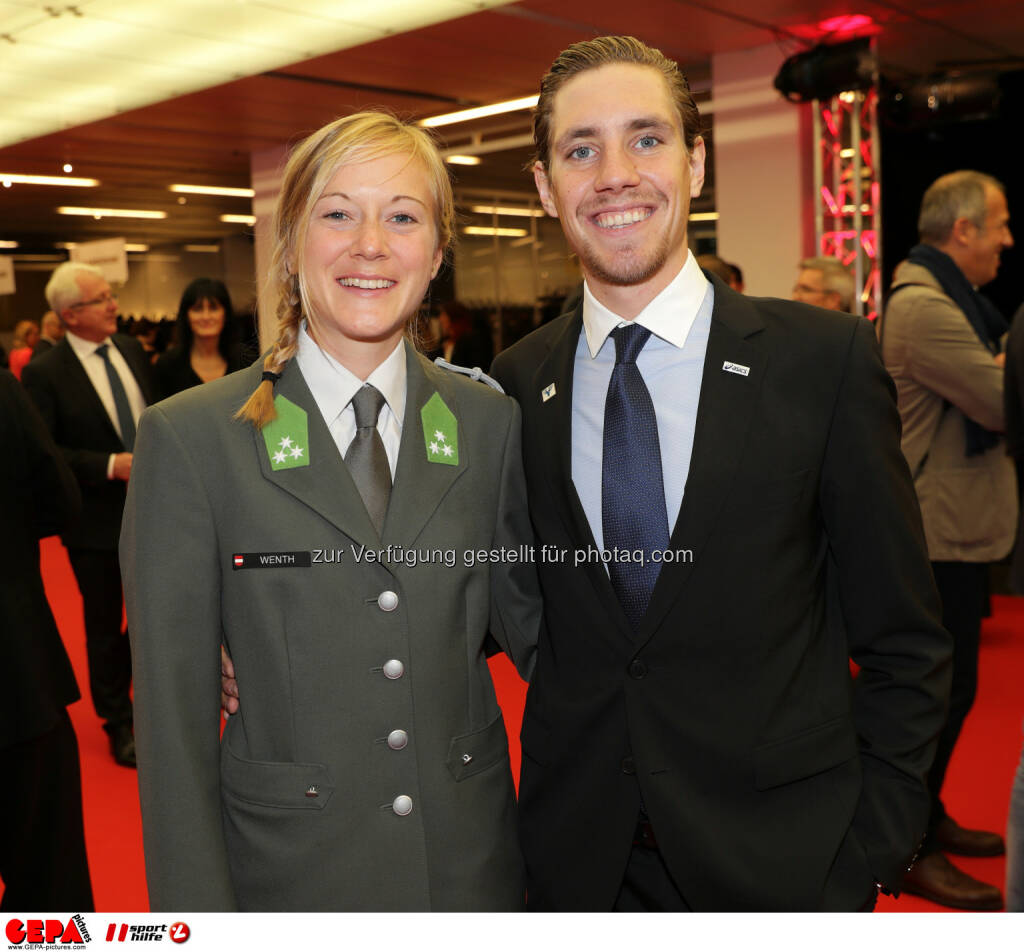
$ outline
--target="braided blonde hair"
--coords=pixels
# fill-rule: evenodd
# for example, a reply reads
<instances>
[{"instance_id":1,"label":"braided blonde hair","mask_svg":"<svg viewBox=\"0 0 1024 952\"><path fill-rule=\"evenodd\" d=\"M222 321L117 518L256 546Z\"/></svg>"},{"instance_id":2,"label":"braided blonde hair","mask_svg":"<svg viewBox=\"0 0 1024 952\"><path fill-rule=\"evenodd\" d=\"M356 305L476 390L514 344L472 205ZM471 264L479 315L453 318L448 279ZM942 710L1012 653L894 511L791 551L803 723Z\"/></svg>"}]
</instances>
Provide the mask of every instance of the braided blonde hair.
<instances>
[{"instance_id":1,"label":"braided blonde hair","mask_svg":"<svg viewBox=\"0 0 1024 952\"><path fill-rule=\"evenodd\" d=\"M271 294L276 288L278 332L275 342L264 362L264 374L268 374L237 413L236 418L248 421L260 429L275 419L274 382L297 351L299 330L303 316L313 312L301 275L301 257L313 208L339 166L364 162L397 154L408 154L410 161L419 159L427 170L434 204L439 246L447 252L453 240L455 216L454 202L450 177L431 134L384 111L367 111L336 119L298 144L287 161L272 226L274 246L267 288Z\"/></svg>"}]
</instances>

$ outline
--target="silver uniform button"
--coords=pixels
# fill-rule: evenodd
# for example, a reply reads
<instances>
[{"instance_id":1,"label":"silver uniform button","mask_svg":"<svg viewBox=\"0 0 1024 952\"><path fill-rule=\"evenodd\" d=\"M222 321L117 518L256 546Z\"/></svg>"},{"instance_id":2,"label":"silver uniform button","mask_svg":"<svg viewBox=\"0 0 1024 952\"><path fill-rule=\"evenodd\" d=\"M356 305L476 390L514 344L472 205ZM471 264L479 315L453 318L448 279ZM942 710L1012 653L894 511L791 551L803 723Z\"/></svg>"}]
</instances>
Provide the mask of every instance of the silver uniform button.
<instances>
[{"instance_id":1,"label":"silver uniform button","mask_svg":"<svg viewBox=\"0 0 1024 952\"><path fill-rule=\"evenodd\" d=\"M391 731L387 738L387 744L393 750L400 750L406 747L408 742L408 735L406 731L401 729Z\"/></svg>"},{"instance_id":2,"label":"silver uniform button","mask_svg":"<svg viewBox=\"0 0 1024 952\"><path fill-rule=\"evenodd\" d=\"M389 589L379 594L377 601L378 606L382 611L389 612L394 611L398 606L399 600L397 594Z\"/></svg>"},{"instance_id":3,"label":"silver uniform button","mask_svg":"<svg viewBox=\"0 0 1024 952\"><path fill-rule=\"evenodd\" d=\"M394 799L392 806L394 813L400 816L405 816L411 813L413 808L413 803L411 798L406 795L400 795Z\"/></svg>"},{"instance_id":4,"label":"silver uniform button","mask_svg":"<svg viewBox=\"0 0 1024 952\"><path fill-rule=\"evenodd\" d=\"M394 680L402 677L404 673L404 665L400 660L392 659L386 662L383 666L383 672L386 678Z\"/></svg>"}]
</instances>

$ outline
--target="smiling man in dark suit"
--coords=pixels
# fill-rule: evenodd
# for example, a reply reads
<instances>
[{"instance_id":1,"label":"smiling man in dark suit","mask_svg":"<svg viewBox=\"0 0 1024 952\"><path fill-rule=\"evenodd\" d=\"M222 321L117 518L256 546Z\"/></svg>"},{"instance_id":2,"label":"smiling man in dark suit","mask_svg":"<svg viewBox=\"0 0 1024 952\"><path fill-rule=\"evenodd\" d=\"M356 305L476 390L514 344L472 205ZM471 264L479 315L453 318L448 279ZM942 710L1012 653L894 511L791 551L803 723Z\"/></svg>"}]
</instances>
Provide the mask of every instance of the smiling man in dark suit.
<instances>
[{"instance_id":1,"label":"smiling man in dark suit","mask_svg":"<svg viewBox=\"0 0 1024 952\"><path fill-rule=\"evenodd\" d=\"M131 666L129 643L122 626L123 604L117 547L137 421L152 396L148 363L138 342L117 333L117 298L99 269L68 261L57 268L46 286L46 299L67 330L63 340L24 368L23 381L78 481L83 497L82 517L61 535L83 598L92 702L106 729L115 761L126 766L135 766L130 694Z\"/></svg>"},{"instance_id":2,"label":"smiling man in dark suit","mask_svg":"<svg viewBox=\"0 0 1024 952\"><path fill-rule=\"evenodd\" d=\"M913 489L900 448L894 395L867 321L795 303L744 297L701 272L687 248L688 205L703 183L705 152L696 109L678 65L631 37L605 37L570 46L545 77L535 119L535 179L545 210L559 218L587 282L580 305L498 356L492 371L522 406L524 451L531 515L538 538L548 636L541 643L522 728L521 826L531 908L542 910L852 910L873 907L878 887L895 892L925 829L929 802L924 782L948 695L950 643L941 625ZM849 658L861 668L851 681Z\"/></svg>"}]
</instances>

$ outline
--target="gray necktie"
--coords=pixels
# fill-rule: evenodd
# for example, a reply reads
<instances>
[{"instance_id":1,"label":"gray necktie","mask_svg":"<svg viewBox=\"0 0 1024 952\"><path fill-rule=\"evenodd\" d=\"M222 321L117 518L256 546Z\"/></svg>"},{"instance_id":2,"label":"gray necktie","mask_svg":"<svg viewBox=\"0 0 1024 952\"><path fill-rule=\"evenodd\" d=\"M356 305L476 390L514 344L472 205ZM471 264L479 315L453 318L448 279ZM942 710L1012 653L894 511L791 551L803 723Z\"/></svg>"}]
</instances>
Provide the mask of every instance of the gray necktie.
<instances>
[{"instance_id":1,"label":"gray necktie","mask_svg":"<svg viewBox=\"0 0 1024 952\"><path fill-rule=\"evenodd\" d=\"M95 350L103 361L111 388L116 411L121 432L121 437L125 450L132 453L136 434L136 428L128 397L120 376L110 360L108 350L109 344L103 344Z\"/></svg>"},{"instance_id":2,"label":"gray necktie","mask_svg":"<svg viewBox=\"0 0 1024 952\"><path fill-rule=\"evenodd\" d=\"M345 456L345 461L362 498L368 513L380 536L387 509L391 486L391 473L384 445L377 428L378 416L386 401L383 395L372 385L365 384L354 395L351 402L354 410L357 430Z\"/></svg>"}]
</instances>

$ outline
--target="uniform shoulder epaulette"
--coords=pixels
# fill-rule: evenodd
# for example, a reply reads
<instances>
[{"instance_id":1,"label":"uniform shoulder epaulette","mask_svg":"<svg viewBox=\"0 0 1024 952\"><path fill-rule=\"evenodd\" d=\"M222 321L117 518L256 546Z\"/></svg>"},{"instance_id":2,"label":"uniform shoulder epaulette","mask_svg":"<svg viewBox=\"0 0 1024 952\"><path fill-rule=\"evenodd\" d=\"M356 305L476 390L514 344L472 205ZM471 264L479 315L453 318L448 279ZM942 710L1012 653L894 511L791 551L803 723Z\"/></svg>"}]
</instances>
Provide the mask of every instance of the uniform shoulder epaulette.
<instances>
[{"instance_id":1,"label":"uniform shoulder epaulette","mask_svg":"<svg viewBox=\"0 0 1024 952\"><path fill-rule=\"evenodd\" d=\"M453 364L439 357L434 360L435 365L444 369L465 375L476 381L482 382L488 385L500 393L504 394L505 392L500 384L493 378L487 374L479 367L470 368Z\"/></svg>"}]
</instances>

